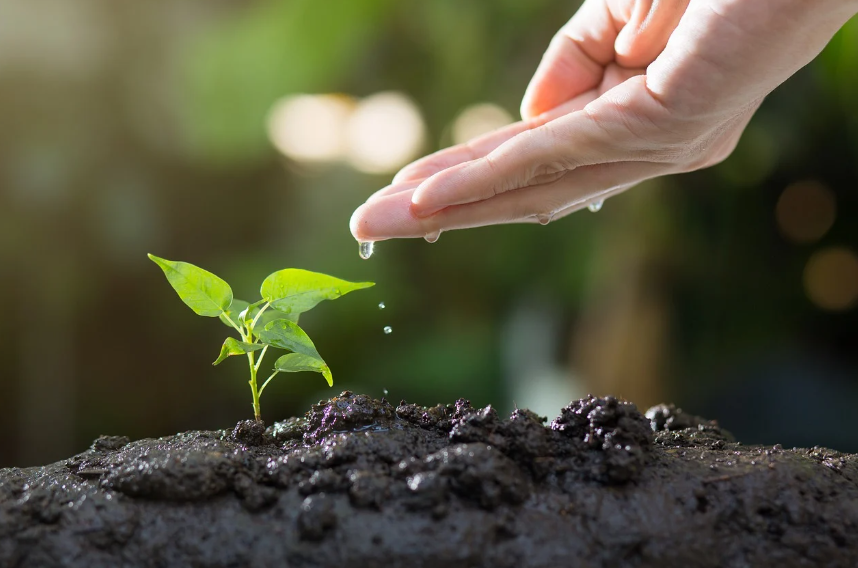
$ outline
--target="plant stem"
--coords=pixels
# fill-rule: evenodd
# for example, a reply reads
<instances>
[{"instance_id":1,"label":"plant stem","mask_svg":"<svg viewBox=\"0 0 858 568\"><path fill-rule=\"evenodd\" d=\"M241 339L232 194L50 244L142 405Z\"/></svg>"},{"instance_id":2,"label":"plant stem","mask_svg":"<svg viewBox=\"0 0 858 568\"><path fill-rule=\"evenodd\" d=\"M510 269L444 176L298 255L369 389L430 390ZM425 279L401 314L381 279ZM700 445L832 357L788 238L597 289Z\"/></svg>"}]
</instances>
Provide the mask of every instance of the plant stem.
<instances>
[{"instance_id":1,"label":"plant stem","mask_svg":"<svg viewBox=\"0 0 858 568\"><path fill-rule=\"evenodd\" d=\"M266 344L260 352L259 358L256 363L255 366L257 373L259 369L268 347ZM260 390L260 397L261 395L261 388Z\"/></svg>"},{"instance_id":2,"label":"plant stem","mask_svg":"<svg viewBox=\"0 0 858 568\"><path fill-rule=\"evenodd\" d=\"M261 388L259 390L260 397L262 393L267 385L280 371L274 371L263 384Z\"/></svg>"},{"instance_id":3,"label":"plant stem","mask_svg":"<svg viewBox=\"0 0 858 568\"><path fill-rule=\"evenodd\" d=\"M254 329L257 322L260 317L264 312L270 305L270 303L266 302L266 303L255 316L250 325L250 329Z\"/></svg>"},{"instance_id":4,"label":"plant stem","mask_svg":"<svg viewBox=\"0 0 858 568\"><path fill-rule=\"evenodd\" d=\"M243 330L232 320L226 312L221 313L233 327L237 330L241 337L242 341L247 341L247 337Z\"/></svg>"},{"instance_id":5,"label":"plant stem","mask_svg":"<svg viewBox=\"0 0 858 568\"><path fill-rule=\"evenodd\" d=\"M254 352L251 352L246 355L248 355L250 374L251 375L249 383L252 391L253 401L253 407L255 419L257 422L261 422L260 394L257 388L257 368L255 364Z\"/></svg>"}]
</instances>

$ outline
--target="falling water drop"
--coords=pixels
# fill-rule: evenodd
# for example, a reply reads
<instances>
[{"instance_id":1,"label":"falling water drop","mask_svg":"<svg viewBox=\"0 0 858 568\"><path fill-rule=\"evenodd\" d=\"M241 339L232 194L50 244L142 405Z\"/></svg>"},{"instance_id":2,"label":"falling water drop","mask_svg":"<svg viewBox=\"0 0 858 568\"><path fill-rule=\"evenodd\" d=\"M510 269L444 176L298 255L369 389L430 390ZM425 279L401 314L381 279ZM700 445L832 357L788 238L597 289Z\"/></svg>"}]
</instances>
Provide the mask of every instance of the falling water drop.
<instances>
[{"instance_id":1,"label":"falling water drop","mask_svg":"<svg viewBox=\"0 0 858 568\"><path fill-rule=\"evenodd\" d=\"M386 306L384 302L380 302L378 305L378 308L383 310L384 308L385 310Z\"/></svg>"},{"instance_id":2,"label":"falling water drop","mask_svg":"<svg viewBox=\"0 0 858 568\"><path fill-rule=\"evenodd\" d=\"M535 216L539 224L544 225L545 225L549 224L553 216L553 215L540 214Z\"/></svg>"},{"instance_id":3,"label":"falling water drop","mask_svg":"<svg viewBox=\"0 0 858 568\"><path fill-rule=\"evenodd\" d=\"M595 213L600 211L603 205L604 201L602 200L598 200L593 202L588 205L588 209L592 212Z\"/></svg>"},{"instance_id":4,"label":"falling water drop","mask_svg":"<svg viewBox=\"0 0 858 568\"><path fill-rule=\"evenodd\" d=\"M374 251L374 242L370 241L360 241L359 244L359 254L361 258L365 260L370 258Z\"/></svg>"},{"instance_id":5,"label":"falling water drop","mask_svg":"<svg viewBox=\"0 0 858 568\"><path fill-rule=\"evenodd\" d=\"M424 239L429 243L433 243L437 241L439 239L441 231L435 231L437 232L430 233L426 235L425 235Z\"/></svg>"},{"instance_id":6,"label":"falling water drop","mask_svg":"<svg viewBox=\"0 0 858 568\"><path fill-rule=\"evenodd\" d=\"M392 331L393 331L391 326L386 326L383 328L383 332L388 335L392 333Z\"/></svg>"},{"instance_id":7,"label":"falling water drop","mask_svg":"<svg viewBox=\"0 0 858 568\"><path fill-rule=\"evenodd\" d=\"M383 393L386 397L389 393L389 392L387 388L383 389Z\"/></svg>"}]
</instances>

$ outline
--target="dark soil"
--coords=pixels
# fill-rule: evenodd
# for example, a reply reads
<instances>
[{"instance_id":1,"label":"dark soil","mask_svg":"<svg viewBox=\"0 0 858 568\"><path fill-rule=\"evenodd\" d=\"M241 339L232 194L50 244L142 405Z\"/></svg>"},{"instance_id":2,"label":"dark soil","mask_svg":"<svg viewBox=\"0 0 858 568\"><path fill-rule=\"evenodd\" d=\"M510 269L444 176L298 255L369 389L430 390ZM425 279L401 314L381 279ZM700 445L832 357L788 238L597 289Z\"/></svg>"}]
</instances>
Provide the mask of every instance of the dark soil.
<instances>
[{"instance_id":1,"label":"dark soil","mask_svg":"<svg viewBox=\"0 0 858 568\"><path fill-rule=\"evenodd\" d=\"M589 398L571 403L550 425L525 409L501 419L491 407L473 409L468 402L425 408L346 393L312 407L306 415L264 429L252 422L240 422L233 431L195 432L133 442L123 437L100 437L84 454L41 468L0 470L0 567L374 567L729 567L858 566L858 457L820 448L789 450L740 445L713 422L690 416L670 406L658 406L643 415L631 404L612 398Z\"/></svg>"}]
</instances>

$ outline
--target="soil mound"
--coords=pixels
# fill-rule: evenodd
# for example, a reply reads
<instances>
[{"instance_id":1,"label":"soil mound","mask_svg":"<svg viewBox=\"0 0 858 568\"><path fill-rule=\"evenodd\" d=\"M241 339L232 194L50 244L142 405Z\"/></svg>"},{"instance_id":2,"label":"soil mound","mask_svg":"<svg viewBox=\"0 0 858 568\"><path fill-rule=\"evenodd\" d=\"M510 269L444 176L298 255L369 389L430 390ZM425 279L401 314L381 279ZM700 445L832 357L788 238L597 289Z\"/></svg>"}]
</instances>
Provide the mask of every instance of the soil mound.
<instances>
[{"instance_id":1,"label":"soil mound","mask_svg":"<svg viewBox=\"0 0 858 568\"><path fill-rule=\"evenodd\" d=\"M552 423L524 409L502 419L492 407L474 408L466 401L426 408L346 393L313 406L307 414L265 428L252 421L241 422L232 430L193 432L133 442L123 437L101 437L84 453L46 467L0 470L0 567L315 567L342 566L398 568L443 567L727 567L858 566L858 457L820 448L789 450L740 445L716 424L663 404L641 414L634 405L611 397L591 397L570 403Z\"/></svg>"}]
</instances>

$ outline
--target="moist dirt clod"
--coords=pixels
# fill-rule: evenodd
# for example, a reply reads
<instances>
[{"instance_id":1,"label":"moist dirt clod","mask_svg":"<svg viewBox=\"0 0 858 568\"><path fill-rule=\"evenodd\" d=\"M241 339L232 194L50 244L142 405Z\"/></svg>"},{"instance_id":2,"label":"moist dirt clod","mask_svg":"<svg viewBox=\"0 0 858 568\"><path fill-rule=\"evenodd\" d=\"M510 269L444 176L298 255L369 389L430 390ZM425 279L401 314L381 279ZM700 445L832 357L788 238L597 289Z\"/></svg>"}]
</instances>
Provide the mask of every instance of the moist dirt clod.
<instances>
[{"instance_id":1,"label":"moist dirt clod","mask_svg":"<svg viewBox=\"0 0 858 568\"><path fill-rule=\"evenodd\" d=\"M557 567L858 567L858 456L821 448L793 449L741 445L715 422L687 414L671 405L659 405L642 414L633 404L611 397L574 400L551 421L522 409L502 418L493 407L475 408L466 400L428 408L347 393L312 406L305 416L265 425L245 420L228 430L187 432L164 438L133 441L121 436L102 436L86 451L65 461L38 468L0 470L0 567L380 567L388 568Z\"/></svg>"}]
</instances>

